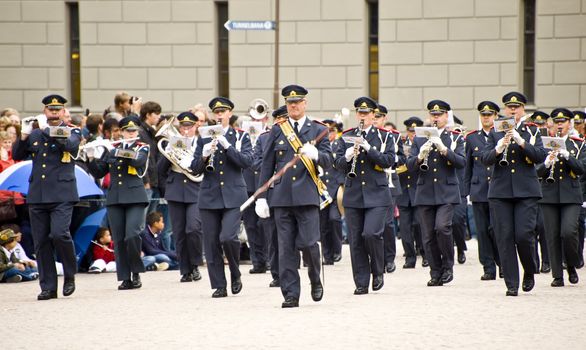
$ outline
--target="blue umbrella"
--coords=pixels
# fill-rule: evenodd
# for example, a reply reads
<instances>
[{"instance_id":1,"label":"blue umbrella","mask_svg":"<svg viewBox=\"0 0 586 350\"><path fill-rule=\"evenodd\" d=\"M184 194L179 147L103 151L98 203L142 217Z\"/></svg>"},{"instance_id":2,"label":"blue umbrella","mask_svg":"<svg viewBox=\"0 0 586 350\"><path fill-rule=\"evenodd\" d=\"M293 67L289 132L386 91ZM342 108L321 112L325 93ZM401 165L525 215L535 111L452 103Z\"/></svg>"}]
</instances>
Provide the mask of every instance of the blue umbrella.
<instances>
[{"instance_id":1,"label":"blue umbrella","mask_svg":"<svg viewBox=\"0 0 586 350\"><path fill-rule=\"evenodd\" d=\"M75 233L74 238L74 242L76 254L78 265L81 263L82 259L86 253L91 242L94 238L97 231L101 226L103 219L106 214L106 207L97 211L86 217L86 218L80 226Z\"/></svg>"},{"instance_id":2,"label":"blue umbrella","mask_svg":"<svg viewBox=\"0 0 586 350\"><path fill-rule=\"evenodd\" d=\"M25 195L28 193L29 185L28 181L32 170L32 160L28 160L22 162L16 163L0 173L0 190L6 190L19 192ZM75 165L75 172L78 194L81 197L96 195L103 195L102 190L95 184L94 180L84 169L77 165Z\"/></svg>"}]
</instances>

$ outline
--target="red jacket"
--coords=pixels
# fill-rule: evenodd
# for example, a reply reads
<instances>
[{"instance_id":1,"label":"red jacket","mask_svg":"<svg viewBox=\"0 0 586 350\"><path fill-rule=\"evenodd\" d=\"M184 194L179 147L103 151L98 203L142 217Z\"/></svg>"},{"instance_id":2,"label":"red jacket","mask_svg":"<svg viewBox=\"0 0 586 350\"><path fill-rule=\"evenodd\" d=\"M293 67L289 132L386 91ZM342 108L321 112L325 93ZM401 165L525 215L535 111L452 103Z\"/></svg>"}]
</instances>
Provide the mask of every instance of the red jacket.
<instances>
[{"instance_id":1,"label":"red jacket","mask_svg":"<svg viewBox=\"0 0 586 350\"><path fill-rule=\"evenodd\" d=\"M113 244L113 240L107 247L113 251L110 251L101 246L100 246L93 244L92 248L93 258L95 260L101 259L108 263L112 261L115 261L115 258L113 250L114 249Z\"/></svg>"}]
</instances>

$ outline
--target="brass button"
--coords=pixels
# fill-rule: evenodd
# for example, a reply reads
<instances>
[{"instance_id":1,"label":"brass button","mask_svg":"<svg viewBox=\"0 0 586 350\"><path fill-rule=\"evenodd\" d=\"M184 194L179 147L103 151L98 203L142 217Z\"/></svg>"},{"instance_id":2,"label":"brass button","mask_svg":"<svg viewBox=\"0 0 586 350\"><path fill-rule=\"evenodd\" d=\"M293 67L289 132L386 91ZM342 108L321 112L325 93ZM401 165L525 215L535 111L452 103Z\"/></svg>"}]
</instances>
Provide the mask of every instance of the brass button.
<instances>
[{"instance_id":1,"label":"brass button","mask_svg":"<svg viewBox=\"0 0 586 350\"><path fill-rule=\"evenodd\" d=\"M327 171L326 170L325 175L329 175L329 172Z\"/></svg>"},{"instance_id":2,"label":"brass button","mask_svg":"<svg viewBox=\"0 0 586 350\"><path fill-rule=\"evenodd\" d=\"M124 160L119 160L118 163L122 163L123 161Z\"/></svg>"},{"instance_id":3,"label":"brass button","mask_svg":"<svg viewBox=\"0 0 586 350\"><path fill-rule=\"evenodd\" d=\"M45 168L46 168L46 164L42 164L42 167Z\"/></svg>"},{"instance_id":4,"label":"brass button","mask_svg":"<svg viewBox=\"0 0 586 350\"><path fill-rule=\"evenodd\" d=\"M185 183L187 183L187 180L185 179L182 181Z\"/></svg>"},{"instance_id":5,"label":"brass button","mask_svg":"<svg viewBox=\"0 0 586 350\"><path fill-rule=\"evenodd\" d=\"M118 177L122 177L122 174L118 174Z\"/></svg>"},{"instance_id":6,"label":"brass button","mask_svg":"<svg viewBox=\"0 0 586 350\"><path fill-rule=\"evenodd\" d=\"M478 157L474 157L474 160L478 161Z\"/></svg>"},{"instance_id":7,"label":"brass button","mask_svg":"<svg viewBox=\"0 0 586 350\"><path fill-rule=\"evenodd\" d=\"M436 172L437 172L437 168L434 168L433 171Z\"/></svg>"},{"instance_id":8,"label":"brass button","mask_svg":"<svg viewBox=\"0 0 586 350\"><path fill-rule=\"evenodd\" d=\"M44 143L44 146L48 146L48 143Z\"/></svg>"},{"instance_id":9,"label":"brass button","mask_svg":"<svg viewBox=\"0 0 586 350\"><path fill-rule=\"evenodd\" d=\"M516 163L515 162L514 158L513 160L511 160L512 163Z\"/></svg>"},{"instance_id":10,"label":"brass button","mask_svg":"<svg viewBox=\"0 0 586 350\"><path fill-rule=\"evenodd\" d=\"M514 155L515 151L516 150L511 150L511 154L512 152Z\"/></svg>"},{"instance_id":11,"label":"brass button","mask_svg":"<svg viewBox=\"0 0 586 350\"><path fill-rule=\"evenodd\" d=\"M487 180L490 180L491 179L490 175L488 178L487 176Z\"/></svg>"},{"instance_id":12,"label":"brass button","mask_svg":"<svg viewBox=\"0 0 586 350\"><path fill-rule=\"evenodd\" d=\"M433 161L436 162L438 161L437 158L434 158Z\"/></svg>"},{"instance_id":13,"label":"brass button","mask_svg":"<svg viewBox=\"0 0 586 350\"><path fill-rule=\"evenodd\" d=\"M293 168L296 169L297 167L297 165L293 165Z\"/></svg>"},{"instance_id":14,"label":"brass button","mask_svg":"<svg viewBox=\"0 0 586 350\"><path fill-rule=\"evenodd\" d=\"M45 156L48 154L44 153L42 155L43 157L47 157Z\"/></svg>"},{"instance_id":15,"label":"brass button","mask_svg":"<svg viewBox=\"0 0 586 350\"><path fill-rule=\"evenodd\" d=\"M284 153L281 151L279 151L279 155L282 155Z\"/></svg>"},{"instance_id":16,"label":"brass button","mask_svg":"<svg viewBox=\"0 0 586 350\"><path fill-rule=\"evenodd\" d=\"M437 178L434 178L434 182L437 182Z\"/></svg>"},{"instance_id":17,"label":"brass button","mask_svg":"<svg viewBox=\"0 0 586 350\"><path fill-rule=\"evenodd\" d=\"M561 172L563 172L563 169L558 170Z\"/></svg>"},{"instance_id":18,"label":"brass button","mask_svg":"<svg viewBox=\"0 0 586 350\"><path fill-rule=\"evenodd\" d=\"M326 183L329 183L329 179L326 179Z\"/></svg>"},{"instance_id":19,"label":"brass button","mask_svg":"<svg viewBox=\"0 0 586 350\"><path fill-rule=\"evenodd\" d=\"M365 174L364 169L363 171L362 169L361 174Z\"/></svg>"},{"instance_id":20,"label":"brass button","mask_svg":"<svg viewBox=\"0 0 586 350\"><path fill-rule=\"evenodd\" d=\"M562 180L563 178L563 176L560 176L559 179Z\"/></svg>"},{"instance_id":21,"label":"brass button","mask_svg":"<svg viewBox=\"0 0 586 350\"><path fill-rule=\"evenodd\" d=\"M122 182L120 181L119 180L118 185L122 185Z\"/></svg>"},{"instance_id":22,"label":"brass button","mask_svg":"<svg viewBox=\"0 0 586 350\"><path fill-rule=\"evenodd\" d=\"M411 176L409 175L408 174L407 179L411 179Z\"/></svg>"},{"instance_id":23,"label":"brass button","mask_svg":"<svg viewBox=\"0 0 586 350\"><path fill-rule=\"evenodd\" d=\"M224 184L223 180L221 183L220 181L220 185L223 186Z\"/></svg>"},{"instance_id":24,"label":"brass button","mask_svg":"<svg viewBox=\"0 0 586 350\"><path fill-rule=\"evenodd\" d=\"M222 162L220 159L219 164L223 164L223 160Z\"/></svg>"},{"instance_id":25,"label":"brass button","mask_svg":"<svg viewBox=\"0 0 586 350\"><path fill-rule=\"evenodd\" d=\"M255 171L254 174L257 175L258 173L258 171Z\"/></svg>"},{"instance_id":26,"label":"brass button","mask_svg":"<svg viewBox=\"0 0 586 350\"><path fill-rule=\"evenodd\" d=\"M490 171L490 167L487 167L486 170L489 171Z\"/></svg>"},{"instance_id":27,"label":"brass button","mask_svg":"<svg viewBox=\"0 0 586 350\"><path fill-rule=\"evenodd\" d=\"M43 179L45 179L46 176L44 174L40 177Z\"/></svg>"},{"instance_id":28,"label":"brass button","mask_svg":"<svg viewBox=\"0 0 586 350\"><path fill-rule=\"evenodd\" d=\"M121 169L121 166L117 166L117 169Z\"/></svg>"},{"instance_id":29,"label":"brass button","mask_svg":"<svg viewBox=\"0 0 586 350\"><path fill-rule=\"evenodd\" d=\"M364 160L361 160L361 164L365 163L364 162Z\"/></svg>"},{"instance_id":30,"label":"brass button","mask_svg":"<svg viewBox=\"0 0 586 350\"><path fill-rule=\"evenodd\" d=\"M223 171L220 171L219 174L222 175L224 174Z\"/></svg>"},{"instance_id":31,"label":"brass button","mask_svg":"<svg viewBox=\"0 0 586 350\"><path fill-rule=\"evenodd\" d=\"M561 165L563 165L563 162L561 161L558 163Z\"/></svg>"},{"instance_id":32,"label":"brass button","mask_svg":"<svg viewBox=\"0 0 586 350\"><path fill-rule=\"evenodd\" d=\"M511 169L511 173L515 173L515 169Z\"/></svg>"},{"instance_id":33,"label":"brass button","mask_svg":"<svg viewBox=\"0 0 586 350\"><path fill-rule=\"evenodd\" d=\"M293 175L292 180L295 181L296 179L295 175L294 177Z\"/></svg>"},{"instance_id":34,"label":"brass button","mask_svg":"<svg viewBox=\"0 0 586 350\"><path fill-rule=\"evenodd\" d=\"M410 184L409 185L408 183L407 188L410 188Z\"/></svg>"},{"instance_id":35,"label":"brass button","mask_svg":"<svg viewBox=\"0 0 586 350\"><path fill-rule=\"evenodd\" d=\"M366 182L363 181L361 184L364 186L365 184L366 186Z\"/></svg>"}]
</instances>

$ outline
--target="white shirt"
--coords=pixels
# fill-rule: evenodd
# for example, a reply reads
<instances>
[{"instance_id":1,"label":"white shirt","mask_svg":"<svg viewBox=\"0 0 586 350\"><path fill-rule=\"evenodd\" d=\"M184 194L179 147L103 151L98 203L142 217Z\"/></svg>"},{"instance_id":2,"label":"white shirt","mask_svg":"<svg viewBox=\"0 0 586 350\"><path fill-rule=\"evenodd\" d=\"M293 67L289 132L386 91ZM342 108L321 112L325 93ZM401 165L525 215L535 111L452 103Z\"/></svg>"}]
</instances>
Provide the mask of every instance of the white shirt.
<instances>
[{"instance_id":1,"label":"white shirt","mask_svg":"<svg viewBox=\"0 0 586 350\"><path fill-rule=\"evenodd\" d=\"M291 118L289 120L292 126L294 127L294 123L296 122L298 123L298 127L297 132L299 133L301 130L303 126L307 121L308 117L304 115L303 117L298 120L295 120Z\"/></svg>"}]
</instances>

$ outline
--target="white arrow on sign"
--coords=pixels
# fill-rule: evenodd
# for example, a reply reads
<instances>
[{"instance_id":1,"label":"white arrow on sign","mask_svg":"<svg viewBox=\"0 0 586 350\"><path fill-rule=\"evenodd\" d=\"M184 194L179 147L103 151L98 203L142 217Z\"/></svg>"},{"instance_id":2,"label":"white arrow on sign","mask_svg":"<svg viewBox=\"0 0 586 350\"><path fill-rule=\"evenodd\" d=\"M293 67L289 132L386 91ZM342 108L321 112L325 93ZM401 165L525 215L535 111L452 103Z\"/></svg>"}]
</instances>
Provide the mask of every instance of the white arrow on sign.
<instances>
[{"instance_id":1,"label":"white arrow on sign","mask_svg":"<svg viewBox=\"0 0 586 350\"><path fill-rule=\"evenodd\" d=\"M223 25L228 31L233 30L274 30L276 26L274 21L235 21L229 20Z\"/></svg>"}]
</instances>

